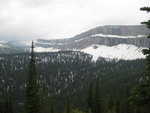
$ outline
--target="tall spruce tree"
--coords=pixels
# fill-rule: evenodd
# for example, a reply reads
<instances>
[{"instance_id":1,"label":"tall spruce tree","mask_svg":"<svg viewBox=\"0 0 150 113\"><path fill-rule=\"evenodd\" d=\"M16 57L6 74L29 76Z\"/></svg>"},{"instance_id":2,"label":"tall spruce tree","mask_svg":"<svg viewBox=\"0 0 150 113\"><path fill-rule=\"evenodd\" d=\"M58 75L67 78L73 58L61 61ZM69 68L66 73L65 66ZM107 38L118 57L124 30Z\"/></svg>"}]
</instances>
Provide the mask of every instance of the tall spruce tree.
<instances>
[{"instance_id":1,"label":"tall spruce tree","mask_svg":"<svg viewBox=\"0 0 150 113\"><path fill-rule=\"evenodd\" d=\"M93 84L92 82L89 86L88 95L87 101L88 105L88 107L89 111L93 113Z\"/></svg>"},{"instance_id":2,"label":"tall spruce tree","mask_svg":"<svg viewBox=\"0 0 150 113\"><path fill-rule=\"evenodd\" d=\"M144 75L143 73L142 81L140 81L140 82L133 91L131 96L130 99L133 106L134 104L135 110L136 112L145 113L150 113L150 47L147 49L143 49L143 54L146 55L146 67ZM143 11L147 11L149 14L150 10L150 7L144 7L140 9ZM148 28L150 29L150 20L149 20L145 22L142 22L143 25L144 23L147 27ZM150 35L148 35L147 38L150 38Z\"/></svg>"},{"instance_id":3,"label":"tall spruce tree","mask_svg":"<svg viewBox=\"0 0 150 113\"><path fill-rule=\"evenodd\" d=\"M53 102L51 102L50 111L50 113L54 113L54 106Z\"/></svg>"},{"instance_id":4,"label":"tall spruce tree","mask_svg":"<svg viewBox=\"0 0 150 113\"><path fill-rule=\"evenodd\" d=\"M95 97L94 102L95 100L94 104L95 108L95 113L101 113L102 112L101 107L101 103L100 90L100 81L99 83L100 79L98 78L97 77L95 89L95 94L94 99Z\"/></svg>"},{"instance_id":5,"label":"tall spruce tree","mask_svg":"<svg viewBox=\"0 0 150 113\"><path fill-rule=\"evenodd\" d=\"M115 113L120 113L120 101L118 100L116 100L115 105ZM128 113L127 111L126 113Z\"/></svg>"},{"instance_id":6,"label":"tall spruce tree","mask_svg":"<svg viewBox=\"0 0 150 113\"><path fill-rule=\"evenodd\" d=\"M150 85L150 47L147 49L143 49L143 54L146 55L146 69L144 77L144 82L148 82ZM143 11L147 11L149 14L150 10L150 7L144 7L140 9ZM148 28L150 29L150 20L149 20L145 22L142 22L143 25L144 23L147 27ZM146 37L149 38L150 38L150 34Z\"/></svg>"},{"instance_id":7,"label":"tall spruce tree","mask_svg":"<svg viewBox=\"0 0 150 113\"><path fill-rule=\"evenodd\" d=\"M37 74L36 69L36 65L34 51L34 44L32 41L31 53L31 57L29 65L29 69L28 76L26 83L26 100L25 107L26 113L38 113L40 112L39 107L40 103L39 102L39 83Z\"/></svg>"},{"instance_id":8,"label":"tall spruce tree","mask_svg":"<svg viewBox=\"0 0 150 113\"><path fill-rule=\"evenodd\" d=\"M5 105L5 109L4 107L5 111L3 112L8 113L13 113L13 108L12 97L11 96L7 96L6 98Z\"/></svg>"},{"instance_id":9,"label":"tall spruce tree","mask_svg":"<svg viewBox=\"0 0 150 113\"><path fill-rule=\"evenodd\" d=\"M107 111L112 112L113 112L114 105L114 101L112 96L110 96L108 102L107 107Z\"/></svg>"},{"instance_id":10,"label":"tall spruce tree","mask_svg":"<svg viewBox=\"0 0 150 113\"><path fill-rule=\"evenodd\" d=\"M70 99L71 98L67 97L66 102L66 113L71 113L71 108Z\"/></svg>"},{"instance_id":11,"label":"tall spruce tree","mask_svg":"<svg viewBox=\"0 0 150 113\"><path fill-rule=\"evenodd\" d=\"M100 85L99 81L100 81L98 77L96 80L95 86L93 88L93 83L90 84L88 93L88 97L87 101L88 105L88 109L89 109L91 113L101 113L102 112L101 105L101 100L100 89Z\"/></svg>"}]
</instances>

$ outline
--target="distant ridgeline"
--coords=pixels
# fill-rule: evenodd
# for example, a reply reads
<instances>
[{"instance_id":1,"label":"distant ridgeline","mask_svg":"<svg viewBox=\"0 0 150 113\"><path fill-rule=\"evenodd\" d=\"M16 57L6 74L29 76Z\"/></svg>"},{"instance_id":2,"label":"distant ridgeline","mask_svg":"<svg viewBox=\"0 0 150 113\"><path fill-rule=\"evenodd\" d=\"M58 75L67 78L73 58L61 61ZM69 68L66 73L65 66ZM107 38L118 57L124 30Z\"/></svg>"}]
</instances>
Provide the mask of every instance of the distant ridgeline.
<instances>
[{"instance_id":1,"label":"distant ridgeline","mask_svg":"<svg viewBox=\"0 0 150 113\"><path fill-rule=\"evenodd\" d=\"M95 81L97 77L100 77L100 85L101 89L100 90L103 102L104 109L107 103L110 96L113 96L113 99L119 99L121 103L122 109L123 111L125 108L125 100L127 100L127 93L137 82L139 80L144 69L144 63L145 61L141 59L137 60L127 61L120 60L120 61L111 60L109 61L101 58L96 62L92 62L92 56L81 52L77 52L69 51L65 52L61 52L45 53L36 53L36 64L39 77L41 85L44 89L43 94L45 97L49 97L53 100L54 108L55 113L64 113L64 104L68 95L69 95L71 104L73 108L79 108L87 113L87 95L89 84ZM0 106L4 102L7 97L5 96L11 96L12 100L13 106L15 113L19 113L23 112L23 108L25 100L25 81L27 76L29 59L29 54L22 54L0 55ZM49 108L49 105L45 106L45 107Z\"/></svg>"},{"instance_id":2,"label":"distant ridgeline","mask_svg":"<svg viewBox=\"0 0 150 113\"><path fill-rule=\"evenodd\" d=\"M142 55L141 50L150 46L150 40L146 38L146 35L149 34L150 30L145 27L147 26L139 25L110 25L107 26L102 26L94 28L73 37L68 38L64 39L50 39L50 37L47 37L47 39L39 39L35 40L35 52L48 52L69 51L80 51L92 55L94 60L97 60L98 57L111 58L115 58L122 59L131 60L139 58L144 58L146 57ZM0 54L7 54L18 53L29 52L29 49L31 45L31 40L24 41L6 41L0 40Z\"/></svg>"}]
</instances>

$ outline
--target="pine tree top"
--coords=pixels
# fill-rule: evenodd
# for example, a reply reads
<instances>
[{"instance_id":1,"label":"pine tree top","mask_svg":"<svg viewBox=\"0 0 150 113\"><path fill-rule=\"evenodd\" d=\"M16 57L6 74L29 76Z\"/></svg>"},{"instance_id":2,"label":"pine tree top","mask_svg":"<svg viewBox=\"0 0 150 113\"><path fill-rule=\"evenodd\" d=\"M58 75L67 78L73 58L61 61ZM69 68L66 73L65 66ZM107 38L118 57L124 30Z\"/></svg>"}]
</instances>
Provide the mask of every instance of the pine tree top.
<instances>
[{"instance_id":1,"label":"pine tree top","mask_svg":"<svg viewBox=\"0 0 150 113\"><path fill-rule=\"evenodd\" d=\"M35 62L34 53L34 41L32 41L31 50L31 62Z\"/></svg>"},{"instance_id":2,"label":"pine tree top","mask_svg":"<svg viewBox=\"0 0 150 113\"><path fill-rule=\"evenodd\" d=\"M150 12L150 7L143 7L139 10Z\"/></svg>"}]
</instances>

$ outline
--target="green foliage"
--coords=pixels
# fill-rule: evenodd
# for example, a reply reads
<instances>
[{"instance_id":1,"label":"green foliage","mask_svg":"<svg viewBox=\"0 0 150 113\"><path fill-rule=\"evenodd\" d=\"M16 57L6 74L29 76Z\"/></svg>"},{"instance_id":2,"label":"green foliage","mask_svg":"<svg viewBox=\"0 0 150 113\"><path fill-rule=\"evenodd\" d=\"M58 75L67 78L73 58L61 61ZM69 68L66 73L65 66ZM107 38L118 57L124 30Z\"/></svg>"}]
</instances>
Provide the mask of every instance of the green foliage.
<instances>
[{"instance_id":1,"label":"green foliage","mask_svg":"<svg viewBox=\"0 0 150 113\"><path fill-rule=\"evenodd\" d=\"M72 111L72 110L69 97L67 97L66 102L66 109L65 113L71 113ZM69 95L68 94L68 96L69 96Z\"/></svg>"},{"instance_id":2,"label":"green foliage","mask_svg":"<svg viewBox=\"0 0 150 113\"><path fill-rule=\"evenodd\" d=\"M87 98L88 107L89 111L93 113L94 112L93 107L94 102L93 101L93 83L90 83L88 91L88 100Z\"/></svg>"},{"instance_id":3,"label":"green foliage","mask_svg":"<svg viewBox=\"0 0 150 113\"><path fill-rule=\"evenodd\" d=\"M100 81L98 77L96 81L95 91L95 95L94 98L95 96L94 100L95 102L94 103L95 107L94 105L95 109L95 113L101 113L102 112L101 108L102 110L101 105L101 99L100 95L101 97L100 90Z\"/></svg>"},{"instance_id":4,"label":"green foliage","mask_svg":"<svg viewBox=\"0 0 150 113\"><path fill-rule=\"evenodd\" d=\"M150 7L143 7L139 10L150 12Z\"/></svg>"},{"instance_id":5,"label":"green foliage","mask_svg":"<svg viewBox=\"0 0 150 113\"><path fill-rule=\"evenodd\" d=\"M13 108L13 104L12 97L11 96L7 96L5 100L5 106L4 108L5 110L4 109L5 113L14 113Z\"/></svg>"},{"instance_id":6,"label":"green foliage","mask_svg":"<svg viewBox=\"0 0 150 113\"><path fill-rule=\"evenodd\" d=\"M144 113L149 113L150 111L150 106L149 108L150 104L150 47L149 49L145 49L143 50L143 54L146 55L146 66L145 73L143 73L141 79L139 80L139 84L134 88L131 95L129 99L131 104L132 104L132 107L133 105L135 110L133 111ZM145 7L141 8L141 10L145 11L150 12L150 7ZM146 21L148 22L143 22L141 23L147 25L148 28L150 28L150 20ZM150 37L149 35L148 38Z\"/></svg>"},{"instance_id":7,"label":"green foliage","mask_svg":"<svg viewBox=\"0 0 150 113\"><path fill-rule=\"evenodd\" d=\"M107 104L107 112L113 112L114 110L114 101L112 96L110 96Z\"/></svg>"},{"instance_id":8,"label":"green foliage","mask_svg":"<svg viewBox=\"0 0 150 113\"><path fill-rule=\"evenodd\" d=\"M29 73L28 78L26 82L26 100L25 107L26 113L40 113L40 112L39 108L40 109L39 94L39 83L37 74L36 69L35 60L33 48L34 48L33 41L32 43L32 47L31 58L29 66Z\"/></svg>"},{"instance_id":9,"label":"green foliage","mask_svg":"<svg viewBox=\"0 0 150 113\"><path fill-rule=\"evenodd\" d=\"M137 87L136 86L132 92L132 96L129 98L130 100L131 105L134 107L135 111L139 111L140 109L140 111L145 113L149 113L150 109L149 107L150 103L150 85L148 84L147 84L141 83L143 84L139 84Z\"/></svg>"},{"instance_id":10,"label":"green foliage","mask_svg":"<svg viewBox=\"0 0 150 113\"><path fill-rule=\"evenodd\" d=\"M73 109L71 113L86 113L78 109Z\"/></svg>"},{"instance_id":11,"label":"green foliage","mask_svg":"<svg viewBox=\"0 0 150 113\"><path fill-rule=\"evenodd\" d=\"M101 97L100 91L100 87L99 78L97 78L96 81L95 87L93 87L93 83L90 84L88 93L88 97L87 101L90 112L95 113L101 113L102 112L101 108L102 110L101 105L101 100L102 102L100 95Z\"/></svg>"},{"instance_id":12,"label":"green foliage","mask_svg":"<svg viewBox=\"0 0 150 113\"><path fill-rule=\"evenodd\" d=\"M115 113L120 113L120 103L117 99L116 101L115 106Z\"/></svg>"},{"instance_id":13,"label":"green foliage","mask_svg":"<svg viewBox=\"0 0 150 113\"><path fill-rule=\"evenodd\" d=\"M50 113L54 113L54 104L52 102L50 108Z\"/></svg>"}]
</instances>

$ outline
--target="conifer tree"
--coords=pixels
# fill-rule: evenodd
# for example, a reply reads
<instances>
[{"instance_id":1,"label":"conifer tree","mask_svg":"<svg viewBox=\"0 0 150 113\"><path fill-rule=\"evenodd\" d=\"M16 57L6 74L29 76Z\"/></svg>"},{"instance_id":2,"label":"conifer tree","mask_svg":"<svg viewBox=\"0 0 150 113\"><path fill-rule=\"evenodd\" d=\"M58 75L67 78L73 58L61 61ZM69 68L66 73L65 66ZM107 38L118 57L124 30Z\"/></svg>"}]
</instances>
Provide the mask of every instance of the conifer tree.
<instances>
[{"instance_id":1,"label":"conifer tree","mask_svg":"<svg viewBox=\"0 0 150 113\"><path fill-rule=\"evenodd\" d=\"M6 97L5 103L5 107L4 110L5 108L5 113L13 113L13 105L11 96L7 96L9 97Z\"/></svg>"},{"instance_id":2,"label":"conifer tree","mask_svg":"<svg viewBox=\"0 0 150 113\"><path fill-rule=\"evenodd\" d=\"M46 86L46 80L44 80L44 79L40 77L39 82L39 98L40 106L39 104L40 108L40 113L44 113L42 112L46 113L49 113L50 112L49 108L50 109L49 107L50 103L50 97L48 95L48 88Z\"/></svg>"},{"instance_id":3,"label":"conifer tree","mask_svg":"<svg viewBox=\"0 0 150 113\"><path fill-rule=\"evenodd\" d=\"M5 98L4 103L4 112L7 113L13 113L14 112L13 105L13 89L8 85L6 85L5 88L6 88L5 91L5 95L4 100Z\"/></svg>"},{"instance_id":4,"label":"conifer tree","mask_svg":"<svg viewBox=\"0 0 150 113\"><path fill-rule=\"evenodd\" d=\"M87 104L88 102L88 109L91 110L89 111L93 113L93 84L92 82L89 86L88 95Z\"/></svg>"},{"instance_id":5,"label":"conifer tree","mask_svg":"<svg viewBox=\"0 0 150 113\"><path fill-rule=\"evenodd\" d=\"M150 47L147 49L143 49L143 54L146 55L146 67L144 75L143 73L142 82L141 80L139 84L137 85L139 86L136 86L132 93L132 96L130 98L132 105L136 106L135 107L135 111L137 112L148 113L150 112ZM149 14L150 10L150 7L144 7L140 9L143 11L147 11ZM150 29L150 20L149 20L145 22L142 22L143 25L144 23L147 27L148 28ZM150 38L150 35L148 35L147 38Z\"/></svg>"},{"instance_id":6,"label":"conifer tree","mask_svg":"<svg viewBox=\"0 0 150 113\"><path fill-rule=\"evenodd\" d=\"M146 55L146 66L145 79L144 78L145 81L144 82L150 82L150 47L147 49L143 49L143 54ZM143 11L147 11L149 14L150 10L150 7L144 7L140 9ZM150 20L146 21L148 22L142 22L143 25L144 23L147 27L148 28L150 29ZM146 37L149 38L150 38L150 34ZM150 84L150 83L149 83L149 84Z\"/></svg>"},{"instance_id":7,"label":"conifer tree","mask_svg":"<svg viewBox=\"0 0 150 113\"><path fill-rule=\"evenodd\" d=\"M26 100L25 107L26 113L39 113L40 109L39 111L39 104L40 106L39 99L39 87L38 78L36 70L36 65L34 51L34 44L32 41L31 56L31 57L29 65L29 71L26 83Z\"/></svg>"},{"instance_id":8,"label":"conifer tree","mask_svg":"<svg viewBox=\"0 0 150 113\"><path fill-rule=\"evenodd\" d=\"M70 101L69 97L67 97L66 102L66 113L71 113L71 108Z\"/></svg>"},{"instance_id":9,"label":"conifer tree","mask_svg":"<svg viewBox=\"0 0 150 113\"><path fill-rule=\"evenodd\" d=\"M120 102L117 100L115 104L115 113L120 113ZM127 112L126 111L126 113L127 113Z\"/></svg>"},{"instance_id":10,"label":"conifer tree","mask_svg":"<svg viewBox=\"0 0 150 113\"><path fill-rule=\"evenodd\" d=\"M53 102L51 102L50 113L54 113L54 106Z\"/></svg>"},{"instance_id":11,"label":"conifer tree","mask_svg":"<svg viewBox=\"0 0 150 113\"><path fill-rule=\"evenodd\" d=\"M107 108L108 108L107 111L113 112L114 102L112 96L110 96L108 101Z\"/></svg>"},{"instance_id":12,"label":"conifer tree","mask_svg":"<svg viewBox=\"0 0 150 113\"><path fill-rule=\"evenodd\" d=\"M125 103L125 112L128 113L132 113L133 111L132 110L128 99L130 95L129 88L130 87L126 87L125 94L125 98L127 98L124 103Z\"/></svg>"},{"instance_id":13,"label":"conifer tree","mask_svg":"<svg viewBox=\"0 0 150 113\"><path fill-rule=\"evenodd\" d=\"M102 112L101 107L101 102L100 91L100 87L99 78L97 78L96 81L94 88L93 87L93 83L90 84L88 94L88 100L87 98L88 107L89 107L91 111L89 112L96 113L101 113Z\"/></svg>"},{"instance_id":14,"label":"conifer tree","mask_svg":"<svg viewBox=\"0 0 150 113\"><path fill-rule=\"evenodd\" d=\"M95 97L94 95L95 99L94 97L95 105L94 103L95 109L95 113L101 113L101 104L100 91L100 85L99 81L100 81L98 77L96 81L95 92Z\"/></svg>"}]
</instances>

